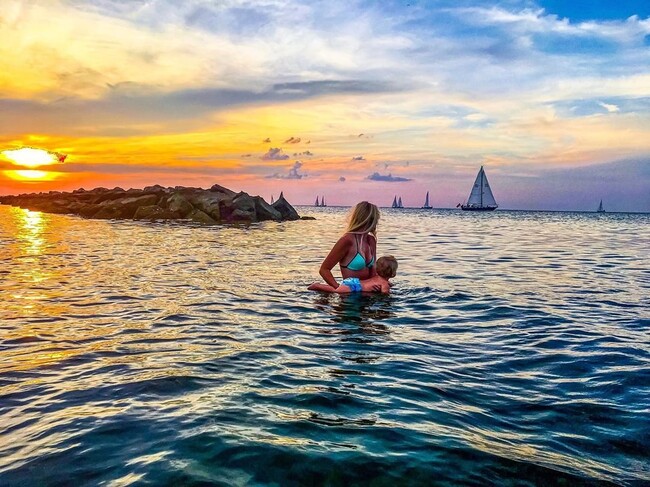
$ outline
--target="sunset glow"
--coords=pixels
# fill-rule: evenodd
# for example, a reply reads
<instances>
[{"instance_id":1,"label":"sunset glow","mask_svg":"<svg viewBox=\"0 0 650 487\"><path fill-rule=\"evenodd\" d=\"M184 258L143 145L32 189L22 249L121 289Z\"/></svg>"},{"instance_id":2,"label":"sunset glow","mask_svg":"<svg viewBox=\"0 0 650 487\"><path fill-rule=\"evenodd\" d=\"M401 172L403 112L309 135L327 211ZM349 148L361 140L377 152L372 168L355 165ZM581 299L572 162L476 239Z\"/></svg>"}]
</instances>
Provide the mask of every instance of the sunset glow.
<instances>
[{"instance_id":1,"label":"sunset glow","mask_svg":"<svg viewBox=\"0 0 650 487\"><path fill-rule=\"evenodd\" d=\"M53 181L62 175L61 173L49 171L35 170L7 170L3 173L9 178L16 181L40 181L44 182L49 181Z\"/></svg>"}]
</instances>

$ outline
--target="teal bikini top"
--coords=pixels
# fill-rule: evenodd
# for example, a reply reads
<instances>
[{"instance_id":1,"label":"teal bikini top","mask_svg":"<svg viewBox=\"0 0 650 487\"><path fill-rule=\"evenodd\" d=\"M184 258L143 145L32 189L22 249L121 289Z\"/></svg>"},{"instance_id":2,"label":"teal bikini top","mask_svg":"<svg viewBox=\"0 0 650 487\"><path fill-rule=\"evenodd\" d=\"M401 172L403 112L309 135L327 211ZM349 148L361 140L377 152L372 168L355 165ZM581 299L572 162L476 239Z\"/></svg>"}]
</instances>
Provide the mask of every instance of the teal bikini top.
<instances>
[{"instance_id":1,"label":"teal bikini top","mask_svg":"<svg viewBox=\"0 0 650 487\"><path fill-rule=\"evenodd\" d=\"M355 255L347 265L341 265L341 267L349 269L353 271L360 271L367 267L367 268L371 268L375 263L375 259L374 255L368 263L360 252L363 242L363 233L359 239L359 234L355 234L355 239L357 250ZM361 243L358 241L361 240Z\"/></svg>"}]
</instances>

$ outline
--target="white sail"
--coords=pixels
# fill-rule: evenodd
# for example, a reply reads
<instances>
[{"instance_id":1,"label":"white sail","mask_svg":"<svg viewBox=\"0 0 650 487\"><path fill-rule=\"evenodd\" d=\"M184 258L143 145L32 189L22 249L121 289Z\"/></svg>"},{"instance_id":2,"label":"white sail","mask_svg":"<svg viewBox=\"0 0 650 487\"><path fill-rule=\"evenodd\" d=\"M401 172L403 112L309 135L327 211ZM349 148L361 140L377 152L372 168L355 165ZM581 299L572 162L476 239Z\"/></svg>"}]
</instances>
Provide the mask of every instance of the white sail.
<instances>
[{"instance_id":1,"label":"white sail","mask_svg":"<svg viewBox=\"0 0 650 487\"><path fill-rule=\"evenodd\" d=\"M605 212L603 205L603 203L601 199L600 202L597 212Z\"/></svg>"},{"instance_id":2,"label":"white sail","mask_svg":"<svg viewBox=\"0 0 650 487\"><path fill-rule=\"evenodd\" d=\"M479 207L494 207L498 206L493 195L483 168L482 166L477 176L469 196L467 203L468 206Z\"/></svg>"},{"instance_id":3,"label":"white sail","mask_svg":"<svg viewBox=\"0 0 650 487\"><path fill-rule=\"evenodd\" d=\"M326 206L325 199L323 195L321 198L321 206L324 207Z\"/></svg>"},{"instance_id":4,"label":"white sail","mask_svg":"<svg viewBox=\"0 0 650 487\"><path fill-rule=\"evenodd\" d=\"M403 205L401 197L399 197L398 202L398 206L399 208L403 208Z\"/></svg>"},{"instance_id":5,"label":"white sail","mask_svg":"<svg viewBox=\"0 0 650 487\"><path fill-rule=\"evenodd\" d=\"M429 191L427 191L425 199L425 202L423 208L430 208L429 199Z\"/></svg>"},{"instance_id":6,"label":"white sail","mask_svg":"<svg viewBox=\"0 0 650 487\"><path fill-rule=\"evenodd\" d=\"M392 205L392 208L396 208L398 207L397 198L395 195Z\"/></svg>"}]
</instances>

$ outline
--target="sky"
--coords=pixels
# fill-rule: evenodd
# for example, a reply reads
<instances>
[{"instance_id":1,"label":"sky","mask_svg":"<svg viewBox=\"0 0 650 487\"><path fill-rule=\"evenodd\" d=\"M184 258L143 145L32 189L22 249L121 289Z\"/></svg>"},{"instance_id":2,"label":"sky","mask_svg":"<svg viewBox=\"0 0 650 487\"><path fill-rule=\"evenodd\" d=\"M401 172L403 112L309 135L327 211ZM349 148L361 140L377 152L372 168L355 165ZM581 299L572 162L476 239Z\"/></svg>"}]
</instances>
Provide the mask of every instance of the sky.
<instances>
[{"instance_id":1,"label":"sky","mask_svg":"<svg viewBox=\"0 0 650 487\"><path fill-rule=\"evenodd\" d=\"M404 1L185 0L2 0L0 22L0 194L117 186L127 189L155 184L206 187L216 184L276 199L281 190L293 204L311 204L320 195L331 205L350 205L365 199L386 207L399 195L406 206L421 206L428 190L433 207L453 207L466 200L479 167L483 165L501 209L595 210L601 198L609 211L650 211L650 2L644 1L474 0ZM28 166L11 158L12 152L24 147L51 151L51 164Z\"/></svg>"}]
</instances>

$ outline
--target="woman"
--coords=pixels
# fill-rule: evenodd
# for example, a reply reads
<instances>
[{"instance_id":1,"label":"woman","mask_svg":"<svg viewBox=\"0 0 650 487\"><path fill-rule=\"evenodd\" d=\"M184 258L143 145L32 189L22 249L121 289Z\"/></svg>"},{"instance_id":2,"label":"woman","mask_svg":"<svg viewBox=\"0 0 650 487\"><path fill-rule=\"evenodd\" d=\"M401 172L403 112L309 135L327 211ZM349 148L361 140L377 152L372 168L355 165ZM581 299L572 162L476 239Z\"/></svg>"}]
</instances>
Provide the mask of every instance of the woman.
<instances>
[{"instance_id":1,"label":"woman","mask_svg":"<svg viewBox=\"0 0 650 487\"><path fill-rule=\"evenodd\" d=\"M327 284L335 288L339 286L331 271L336 264L340 265L341 274L344 279L355 278L359 280L364 280L375 276L376 246L376 230L380 215L376 205L363 201L355 206L351 215L346 233L339 239L323 262L320 268L320 274Z\"/></svg>"}]
</instances>

